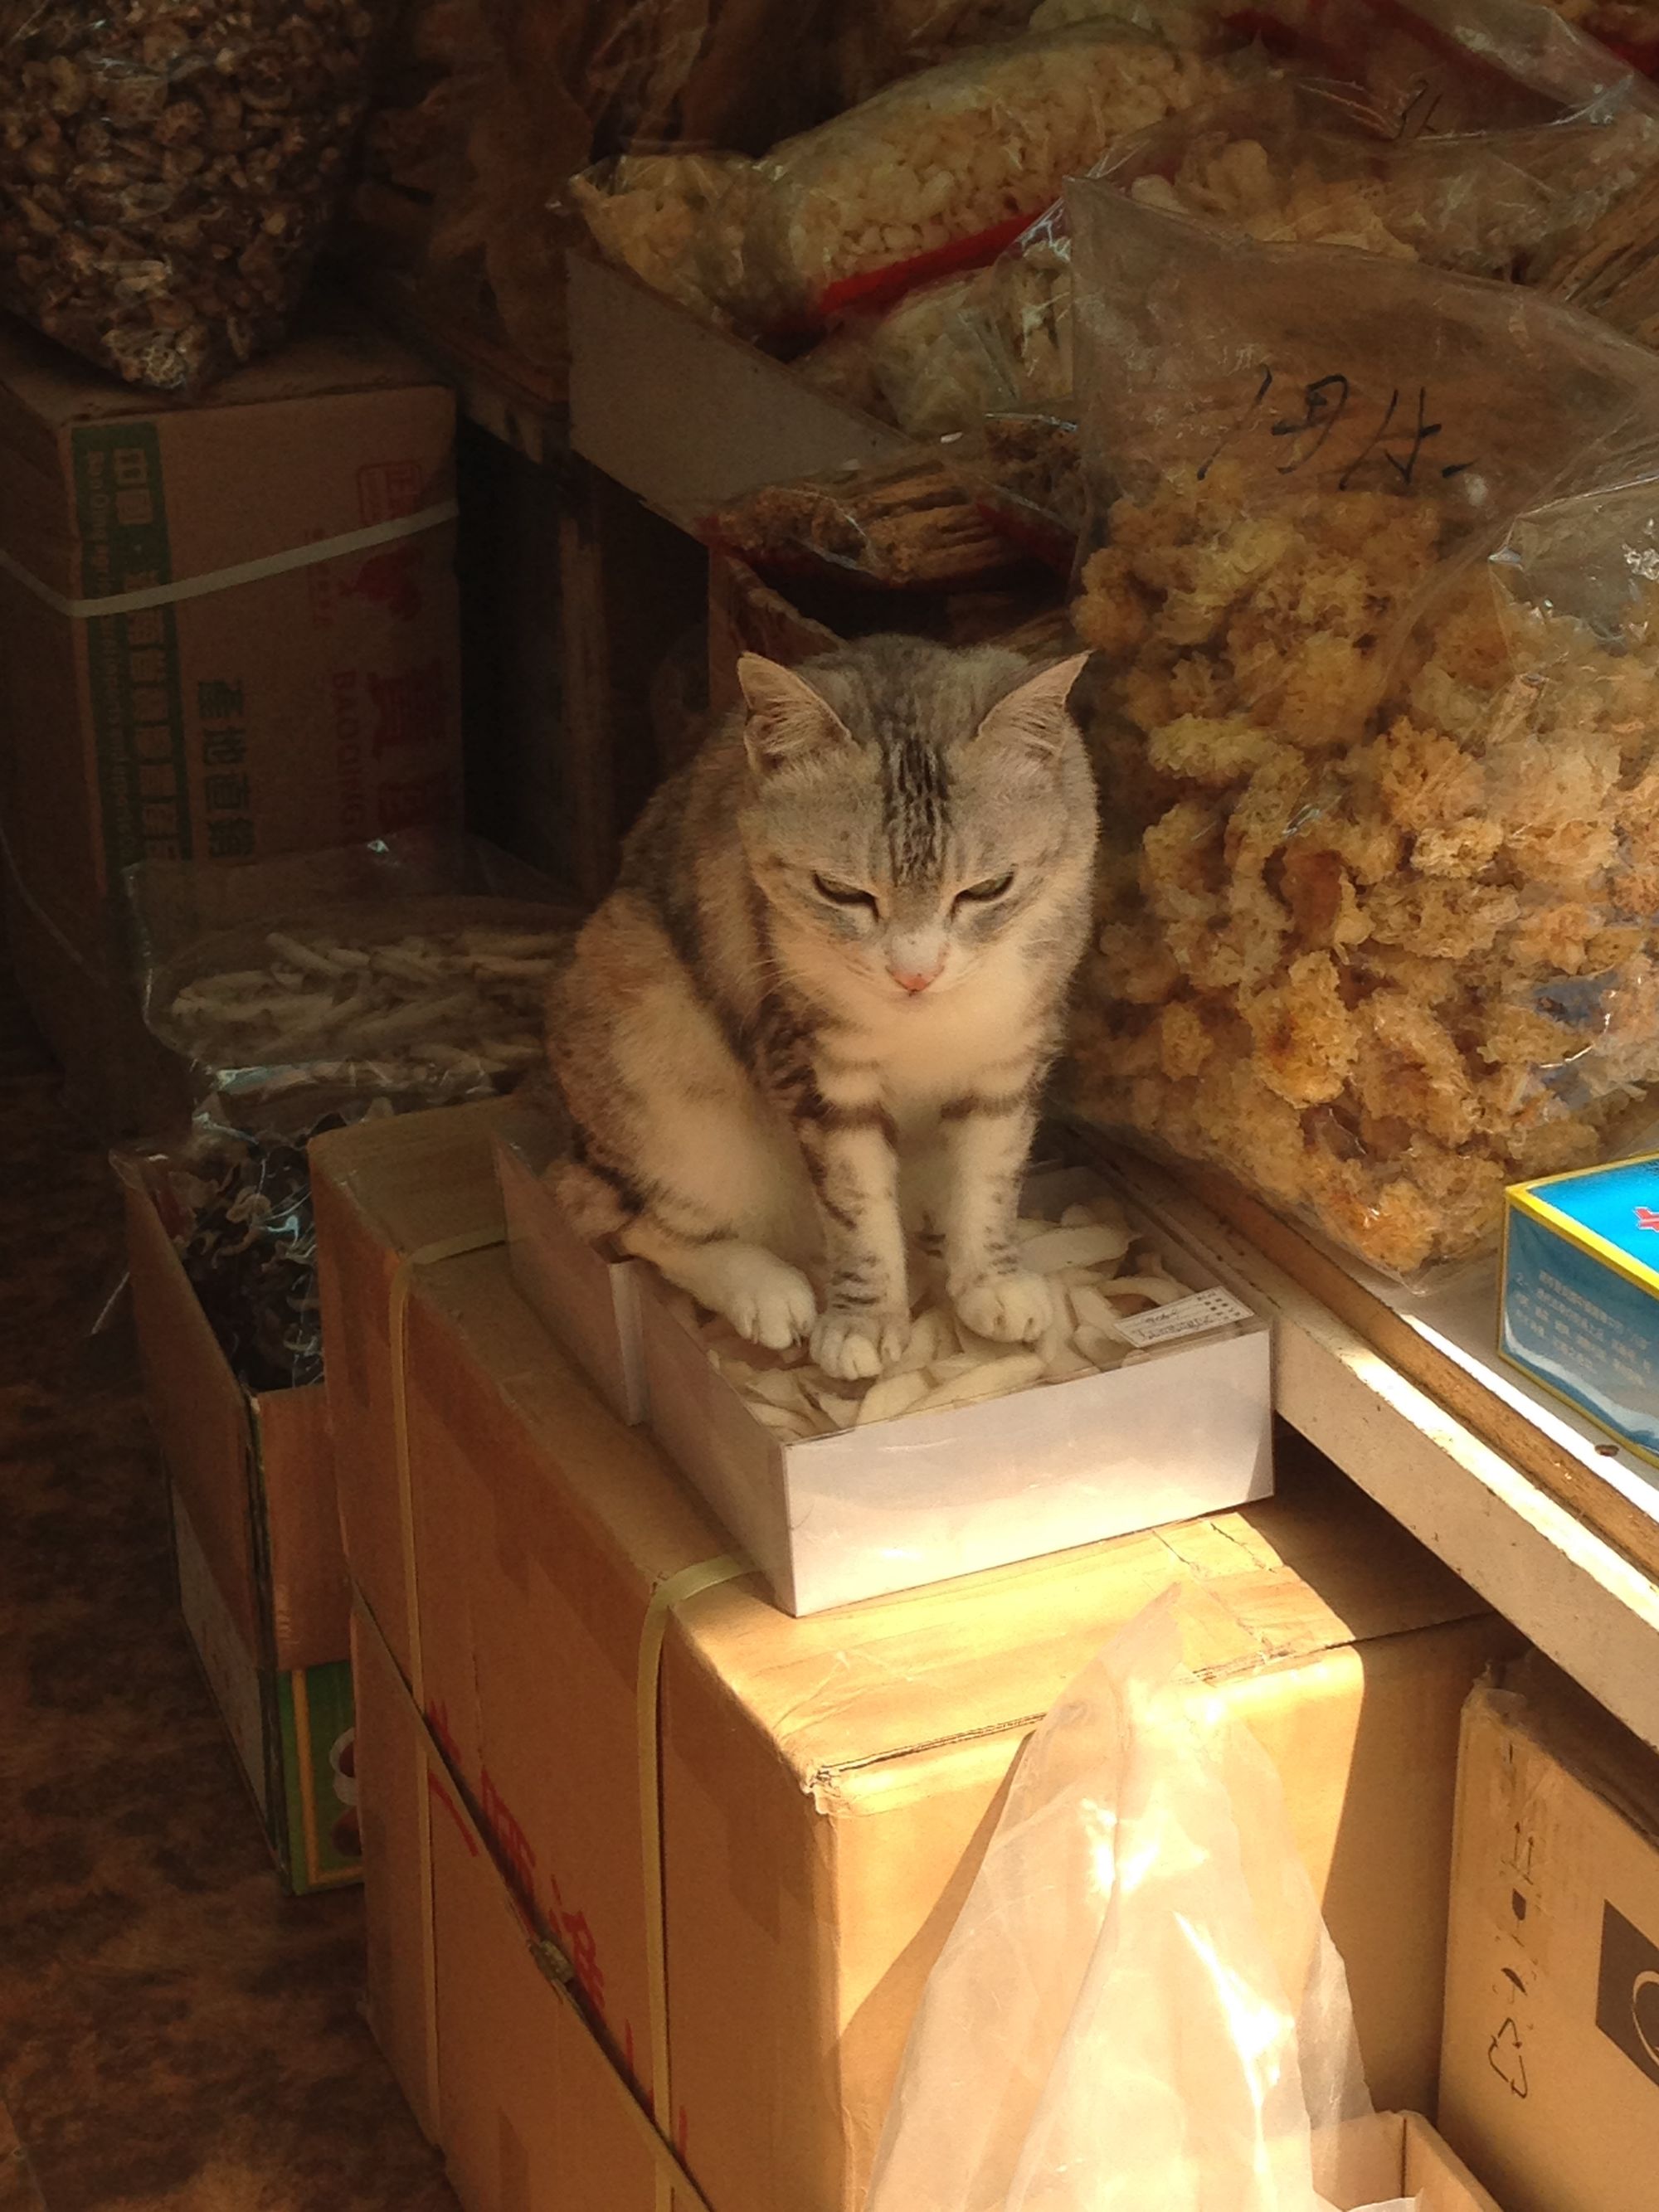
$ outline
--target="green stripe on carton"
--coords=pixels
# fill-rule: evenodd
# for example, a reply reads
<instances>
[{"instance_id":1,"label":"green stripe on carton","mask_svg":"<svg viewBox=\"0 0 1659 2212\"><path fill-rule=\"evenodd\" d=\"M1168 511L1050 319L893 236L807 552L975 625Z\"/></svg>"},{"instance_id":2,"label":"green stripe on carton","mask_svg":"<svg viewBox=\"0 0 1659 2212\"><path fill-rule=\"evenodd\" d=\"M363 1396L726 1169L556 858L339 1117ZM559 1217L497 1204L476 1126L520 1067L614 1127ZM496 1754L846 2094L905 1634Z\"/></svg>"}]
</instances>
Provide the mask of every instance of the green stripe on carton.
<instances>
[{"instance_id":1,"label":"green stripe on carton","mask_svg":"<svg viewBox=\"0 0 1659 2212\"><path fill-rule=\"evenodd\" d=\"M191 858L188 770L176 612L171 605L135 615L88 617L85 623L87 665L103 806L105 865L110 884L125 866L149 855ZM70 437L82 563L81 592L88 598L153 587L173 580L159 434L153 422L127 420L78 426Z\"/></svg>"},{"instance_id":2,"label":"green stripe on carton","mask_svg":"<svg viewBox=\"0 0 1659 2212\"><path fill-rule=\"evenodd\" d=\"M328 1662L276 1676L286 1837L278 1845L289 1887L297 1893L361 1880L361 1852L342 1849L336 1829L344 1808L336 1795L331 1753L335 1744L354 1727L353 1681L349 1661Z\"/></svg>"}]
</instances>

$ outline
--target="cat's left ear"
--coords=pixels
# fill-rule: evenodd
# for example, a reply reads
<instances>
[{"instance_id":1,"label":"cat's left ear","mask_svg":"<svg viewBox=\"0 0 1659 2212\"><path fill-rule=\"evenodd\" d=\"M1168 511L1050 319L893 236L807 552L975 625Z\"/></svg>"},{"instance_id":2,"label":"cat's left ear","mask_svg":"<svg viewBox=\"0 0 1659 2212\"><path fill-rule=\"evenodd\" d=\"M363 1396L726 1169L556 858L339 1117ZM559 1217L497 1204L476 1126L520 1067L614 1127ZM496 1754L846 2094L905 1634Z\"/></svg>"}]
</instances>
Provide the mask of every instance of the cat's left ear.
<instances>
[{"instance_id":1,"label":"cat's left ear","mask_svg":"<svg viewBox=\"0 0 1659 2212\"><path fill-rule=\"evenodd\" d=\"M764 657L747 653L739 658L736 672L747 710L744 743L753 769L763 774L805 760L820 749L850 738L843 723L817 690L799 674Z\"/></svg>"},{"instance_id":2,"label":"cat's left ear","mask_svg":"<svg viewBox=\"0 0 1659 2212\"><path fill-rule=\"evenodd\" d=\"M994 744L1020 746L1040 758L1051 759L1059 754L1071 726L1066 711L1068 697L1091 655L1085 651L1034 673L999 701L985 717L976 735Z\"/></svg>"}]
</instances>

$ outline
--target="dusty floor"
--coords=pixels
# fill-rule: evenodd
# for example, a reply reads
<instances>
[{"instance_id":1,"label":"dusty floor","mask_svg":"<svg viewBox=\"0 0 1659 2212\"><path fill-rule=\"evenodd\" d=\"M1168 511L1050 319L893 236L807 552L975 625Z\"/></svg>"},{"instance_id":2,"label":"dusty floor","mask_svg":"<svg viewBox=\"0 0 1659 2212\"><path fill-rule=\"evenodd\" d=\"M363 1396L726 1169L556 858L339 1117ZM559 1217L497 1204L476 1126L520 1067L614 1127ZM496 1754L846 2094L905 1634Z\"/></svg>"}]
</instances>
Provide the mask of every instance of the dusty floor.
<instances>
[{"instance_id":1,"label":"dusty floor","mask_svg":"<svg viewBox=\"0 0 1659 2212\"><path fill-rule=\"evenodd\" d=\"M0 2212L453 2212L454 2202L362 2022L361 1895L286 1900L278 1891L248 1801L173 1608L161 1476L144 1424L127 1329L90 1337L89 1326L119 1271L119 1213L103 1153L58 1112L54 1080L0 974Z\"/></svg>"}]
</instances>

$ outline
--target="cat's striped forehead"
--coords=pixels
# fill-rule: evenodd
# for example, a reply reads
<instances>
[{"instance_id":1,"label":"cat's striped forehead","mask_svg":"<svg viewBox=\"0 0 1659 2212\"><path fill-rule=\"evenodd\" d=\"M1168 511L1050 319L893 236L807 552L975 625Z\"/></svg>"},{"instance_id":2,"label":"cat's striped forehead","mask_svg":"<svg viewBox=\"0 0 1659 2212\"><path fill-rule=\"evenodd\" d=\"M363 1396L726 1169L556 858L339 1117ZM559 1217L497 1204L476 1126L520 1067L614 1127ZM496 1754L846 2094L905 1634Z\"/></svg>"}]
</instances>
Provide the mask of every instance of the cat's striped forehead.
<instances>
[{"instance_id":1,"label":"cat's striped forehead","mask_svg":"<svg viewBox=\"0 0 1659 2212\"><path fill-rule=\"evenodd\" d=\"M881 830L892 882L904 887L936 880L944 866L949 824L951 782L948 764L939 747L926 732L902 722L892 721L878 735L882 816Z\"/></svg>"}]
</instances>

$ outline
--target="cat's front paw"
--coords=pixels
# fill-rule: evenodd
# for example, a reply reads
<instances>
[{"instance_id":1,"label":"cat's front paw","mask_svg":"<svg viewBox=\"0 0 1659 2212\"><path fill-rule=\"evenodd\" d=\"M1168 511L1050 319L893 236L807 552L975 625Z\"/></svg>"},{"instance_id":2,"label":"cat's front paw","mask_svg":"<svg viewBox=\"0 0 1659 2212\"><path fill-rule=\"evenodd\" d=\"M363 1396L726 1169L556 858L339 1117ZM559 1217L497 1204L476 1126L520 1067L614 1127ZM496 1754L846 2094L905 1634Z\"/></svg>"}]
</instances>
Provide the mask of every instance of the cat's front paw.
<instances>
[{"instance_id":1,"label":"cat's front paw","mask_svg":"<svg viewBox=\"0 0 1659 2212\"><path fill-rule=\"evenodd\" d=\"M831 1308L818 1319L811 1336L811 1356L827 1376L844 1382L876 1378L902 1355L909 1336L908 1315Z\"/></svg>"},{"instance_id":2,"label":"cat's front paw","mask_svg":"<svg viewBox=\"0 0 1659 2212\"><path fill-rule=\"evenodd\" d=\"M964 1326L981 1336L1000 1342L1035 1343L1050 1327L1054 1318L1053 1294L1048 1279L1033 1272L1018 1272L1005 1275L983 1278L953 1289L952 1297L957 1315Z\"/></svg>"},{"instance_id":3,"label":"cat's front paw","mask_svg":"<svg viewBox=\"0 0 1659 2212\"><path fill-rule=\"evenodd\" d=\"M817 1301L811 1282L799 1271L768 1254L750 1255L719 1300L718 1309L744 1339L774 1351L784 1352L809 1336L817 1316Z\"/></svg>"}]
</instances>

